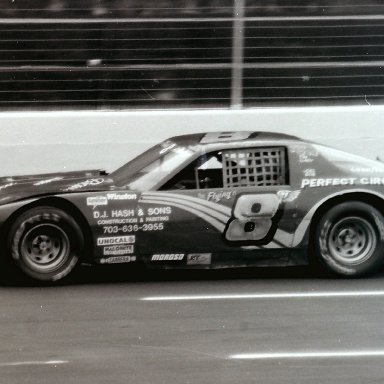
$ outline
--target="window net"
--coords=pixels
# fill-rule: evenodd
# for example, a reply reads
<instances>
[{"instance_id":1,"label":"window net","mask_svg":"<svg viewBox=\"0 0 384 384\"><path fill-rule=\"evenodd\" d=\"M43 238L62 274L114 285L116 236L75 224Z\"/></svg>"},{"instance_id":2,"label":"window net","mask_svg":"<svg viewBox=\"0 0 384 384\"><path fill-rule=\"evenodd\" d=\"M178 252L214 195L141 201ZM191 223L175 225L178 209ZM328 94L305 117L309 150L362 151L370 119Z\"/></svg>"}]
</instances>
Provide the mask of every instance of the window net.
<instances>
[{"instance_id":1,"label":"window net","mask_svg":"<svg viewBox=\"0 0 384 384\"><path fill-rule=\"evenodd\" d=\"M235 187L262 186L284 185L287 184L286 176L285 151L285 147L268 148L236 149L223 152L223 171L224 187L230 188Z\"/></svg>"}]
</instances>

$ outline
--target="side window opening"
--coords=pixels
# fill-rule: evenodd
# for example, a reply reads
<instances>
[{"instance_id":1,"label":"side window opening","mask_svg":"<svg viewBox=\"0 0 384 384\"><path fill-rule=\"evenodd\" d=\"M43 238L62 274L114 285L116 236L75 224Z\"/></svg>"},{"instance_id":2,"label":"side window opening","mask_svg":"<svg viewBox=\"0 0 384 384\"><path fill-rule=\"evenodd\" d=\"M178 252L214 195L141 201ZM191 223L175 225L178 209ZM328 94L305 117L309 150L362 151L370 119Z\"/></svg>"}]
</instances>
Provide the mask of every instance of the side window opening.
<instances>
[{"instance_id":1,"label":"side window opening","mask_svg":"<svg viewBox=\"0 0 384 384\"><path fill-rule=\"evenodd\" d=\"M205 154L181 171L164 185L160 190L185 189L198 189L219 188L223 188L223 175L222 152L212 152L214 153Z\"/></svg>"},{"instance_id":2,"label":"side window opening","mask_svg":"<svg viewBox=\"0 0 384 384\"><path fill-rule=\"evenodd\" d=\"M197 189L218 188L223 188L223 171L222 156L221 152L218 153L210 154L205 161L202 162L201 165L196 167L195 170Z\"/></svg>"},{"instance_id":3,"label":"side window opening","mask_svg":"<svg viewBox=\"0 0 384 384\"><path fill-rule=\"evenodd\" d=\"M223 160L224 188L257 186L263 186L286 185L288 181L286 169L286 151L284 147L267 147L265 148L256 148L228 150L223 152L224 162Z\"/></svg>"},{"instance_id":4,"label":"side window opening","mask_svg":"<svg viewBox=\"0 0 384 384\"><path fill-rule=\"evenodd\" d=\"M267 186L284 185L288 184L286 152L285 147L266 147L264 148L246 148L225 150L206 154L202 156L181 171L164 185L160 190L206 189L221 188L229 188L259 186Z\"/></svg>"}]
</instances>

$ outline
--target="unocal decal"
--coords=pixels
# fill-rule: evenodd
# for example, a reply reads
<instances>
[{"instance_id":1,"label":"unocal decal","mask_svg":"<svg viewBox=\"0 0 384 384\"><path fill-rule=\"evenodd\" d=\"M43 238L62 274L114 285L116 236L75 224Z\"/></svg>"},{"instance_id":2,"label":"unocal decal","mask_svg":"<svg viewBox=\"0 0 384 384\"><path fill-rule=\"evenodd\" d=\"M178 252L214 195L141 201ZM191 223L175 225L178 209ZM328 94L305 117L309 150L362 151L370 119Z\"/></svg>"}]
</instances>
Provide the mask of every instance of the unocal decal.
<instances>
[{"instance_id":1,"label":"unocal decal","mask_svg":"<svg viewBox=\"0 0 384 384\"><path fill-rule=\"evenodd\" d=\"M97 245L99 246L110 245L127 244L131 244L135 243L135 237L133 234L132 236L128 236L110 237L102 237L97 239Z\"/></svg>"}]
</instances>

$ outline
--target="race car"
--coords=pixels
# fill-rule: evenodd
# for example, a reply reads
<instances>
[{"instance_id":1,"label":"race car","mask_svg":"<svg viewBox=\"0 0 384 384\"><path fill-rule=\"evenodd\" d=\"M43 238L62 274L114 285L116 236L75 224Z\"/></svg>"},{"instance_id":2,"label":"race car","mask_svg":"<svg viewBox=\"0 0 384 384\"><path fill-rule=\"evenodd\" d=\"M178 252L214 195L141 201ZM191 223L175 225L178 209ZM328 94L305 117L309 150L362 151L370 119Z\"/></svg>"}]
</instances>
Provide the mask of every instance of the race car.
<instances>
[{"instance_id":1,"label":"race car","mask_svg":"<svg viewBox=\"0 0 384 384\"><path fill-rule=\"evenodd\" d=\"M291 266L312 263L322 269L344 276L359 276L379 270L384 261L384 164L284 134L239 131L235 132L213 132L173 137L155 146L110 174L102 171L90 171L0 178L0 225L2 261L38 281L57 281L67 276L80 264L102 264L131 263L156 268L212 268L262 266Z\"/></svg>"}]
</instances>

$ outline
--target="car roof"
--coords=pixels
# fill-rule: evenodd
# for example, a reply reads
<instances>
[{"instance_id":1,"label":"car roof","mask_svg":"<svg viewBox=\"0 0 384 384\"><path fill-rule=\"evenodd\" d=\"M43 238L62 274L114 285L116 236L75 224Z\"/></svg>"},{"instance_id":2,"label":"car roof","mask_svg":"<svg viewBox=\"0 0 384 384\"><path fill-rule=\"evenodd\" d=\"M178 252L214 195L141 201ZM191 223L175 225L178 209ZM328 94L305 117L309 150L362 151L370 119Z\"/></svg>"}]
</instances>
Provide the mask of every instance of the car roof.
<instances>
[{"instance_id":1,"label":"car roof","mask_svg":"<svg viewBox=\"0 0 384 384\"><path fill-rule=\"evenodd\" d=\"M302 141L301 139L295 136L281 133L258 131L235 131L223 132L217 131L219 132L211 132L177 136L170 138L169 140L180 145L199 145L222 144L226 143L239 144L246 142L251 143L270 142Z\"/></svg>"}]
</instances>

